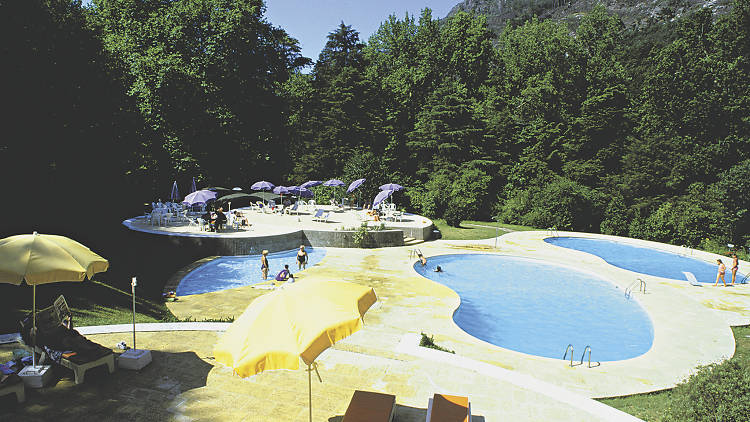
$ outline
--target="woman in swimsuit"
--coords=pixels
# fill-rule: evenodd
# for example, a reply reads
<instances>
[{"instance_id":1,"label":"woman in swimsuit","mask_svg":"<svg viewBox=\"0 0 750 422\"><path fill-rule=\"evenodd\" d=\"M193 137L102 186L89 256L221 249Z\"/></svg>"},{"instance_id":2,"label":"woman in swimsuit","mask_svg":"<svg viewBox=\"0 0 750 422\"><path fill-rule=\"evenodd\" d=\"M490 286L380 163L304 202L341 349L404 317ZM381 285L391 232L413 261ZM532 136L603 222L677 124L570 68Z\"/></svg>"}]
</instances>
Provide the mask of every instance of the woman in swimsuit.
<instances>
[{"instance_id":1,"label":"woman in swimsuit","mask_svg":"<svg viewBox=\"0 0 750 422\"><path fill-rule=\"evenodd\" d=\"M264 281L265 280L266 280L268 275L269 269L269 263L267 258L268 252L268 250L264 250L262 251L261 262L261 268Z\"/></svg>"},{"instance_id":2,"label":"woman in swimsuit","mask_svg":"<svg viewBox=\"0 0 750 422\"><path fill-rule=\"evenodd\" d=\"M308 259L308 255L304 248L304 245L301 245L297 254L296 258L298 265L298 269L300 270L305 269Z\"/></svg>"},{"instance_id":3,"label":"woman in swimsuit","mask_svg":"<svg viewBox=\"0 0 750 422\"><path fill-rule=\"evenodd\" d=\"M724 278L726 267L722 262L721 259L717 259L718 267L718 271L716 280L715 285L716 286L718 285L718 281L721 279L724 284L725 288L726 287L726 283L724 279Z\"/></svg>"},{"instance_id":4,"label":"woman in swimsuit","mask_svg":"<svg viewBox=\"0 0 750 422\"><path fill-rule=\"evenodd\" d=\"M731 285L735 285L736 275L738 271L738 258L735 252L734 254L733 252L732 257L733 261L731 270L732 272L732 280Z\"/></svg>"}]
</instances>

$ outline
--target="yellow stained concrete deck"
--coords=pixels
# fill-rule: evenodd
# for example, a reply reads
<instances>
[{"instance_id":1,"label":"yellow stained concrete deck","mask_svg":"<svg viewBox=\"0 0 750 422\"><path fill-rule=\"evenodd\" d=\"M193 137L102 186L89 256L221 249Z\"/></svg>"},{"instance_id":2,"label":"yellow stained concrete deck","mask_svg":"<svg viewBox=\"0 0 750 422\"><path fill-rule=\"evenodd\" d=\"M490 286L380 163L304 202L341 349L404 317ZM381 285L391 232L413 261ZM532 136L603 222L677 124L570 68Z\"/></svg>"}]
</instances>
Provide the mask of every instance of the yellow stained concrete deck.
<instances>
[{"instance_id":1,"label":"yellow stained concrete deck","mask_svg":"<svg viewBox=\"0 0 750 422\"><path fill-rule=\"evenodd\" d=\"M365 327L318 357L323 384L313 380L314 421L339 421L354 390L361 389L391 393L397 395L396 421L424 421L428 397L437 392L465 395L470 398L475 420L550 421L635 420L586 398L628 394L672 387L697 365L729 358L734 352L734 341L729 324L750 324L750 287L744 285L731 288L693 287L686 283L646 276L647 294L633 293L653 320L655 335L652 350L637 358L616 362L606 362L597 368L569 367L563 361L537 357L500 348L467 335L451 318L460 298L448 288L416 274L408 247L366 250L329 248L323 261L299 274L298 282L317 279L336 279L372 286L380 298L365 316ZM242 380L211 358L217 332L139 333L139 345L155 350L154 364L139 373L119 371L112 376L117 382L91 380L77 387L68 378L43 394L43 400L34 400L34 391L26 407L16 407L15 420L48 420L56 415L88 415L99 419L132 413L142 420L307 421L307 378L304 370L267 372ZM598 257L544 243L545 232L515 232L494 239L479 241L435 241L418 246L426 256L460 253L501 253L533 258L595 272L624 290L640 275L611 266ZM247 287L186 297L167 305L177 317L220 318L239 315L255 297L269 292ZM416 346L420 332L434 334L436 343L456 351L456 356ZM130 337L122 334L89 335L89 339L111 346ZM694 256L711 262L716 255L694 252ZM668 250L667 245L650 244Z\"/></svg>"},{"instance_id":2,"label":"yellow stained concrete deck","mask_svg":"<svg viewBox=\"0 0 750 422\"><path fill-rule=\"evenodd\" d=\"M734 340L729 326L750 323L750 285L740 285L732 288L692 287L688 283L637 274L612 266L596 256L544 243L547 232L515 232L500 237L495 250L495 240L473 241L436 241L420 245L422 252L429 256L459 253L499 253L539 259L597 273L624 290L640 277L647 281L647 294L633 293L633 300L638 300L652 318L655 334L653 346L649 352L637 358L615 362L606 362L596 368L581 366L571 368L563 361L533 356L497 347L468 335L453 322L452 315L459 303L459 297L450 289L418 275L413 269L414 258L409 256L409 247L366 250L328 248L326 256L319 264L299 274L299 283L311 279L336 279L372 286L380 300L365 316L366 328L334 346L334 350L356 352L370 359L392 358L395 350L403 350L404 342L415 342L420 332L434 334L436 342L455 351L458 356L509 370L588 397L616 396L670 388L687 376L696 366L729 358L734 352ZM177 317L220 318L239 315L251 299L267 292L245 287L236 289L181 298L179 302L168 304ZM441 369L430 374L431 378L456 385L454 391L473 396L482 395L483 388L475 386L494 382L480 375L465 379L448 364L441 364ZM403 392L398 395L398 402L415 404L424 400L425 391ZM489 413L499 404L491 400L484 405L478 403L476 408ZM693 256L711 262L717 256L695 251ZM670 249L667 245L648 242L649 246ZM408 379L423 376L416 370ZM397 385L379 385L388 391ZM576 236L598 236L577 232ZM740 267L747 268L748 263L742 262Z\"/></svg>"}]
</instances>

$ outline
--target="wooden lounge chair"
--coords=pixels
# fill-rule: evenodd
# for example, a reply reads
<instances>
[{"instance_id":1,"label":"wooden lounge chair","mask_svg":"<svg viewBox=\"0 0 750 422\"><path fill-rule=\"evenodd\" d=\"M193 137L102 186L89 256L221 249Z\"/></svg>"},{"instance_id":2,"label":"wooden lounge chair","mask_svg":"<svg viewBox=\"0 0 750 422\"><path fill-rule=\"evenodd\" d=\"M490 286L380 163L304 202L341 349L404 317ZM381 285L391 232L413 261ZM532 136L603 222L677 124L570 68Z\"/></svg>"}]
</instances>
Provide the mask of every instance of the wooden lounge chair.
<instances>
[{"instance_id":1,"label":"wooden lounge chair","mask_svg":"<svg viewBox=\"0 0 750 422\"><path fill-rule=\"evenodd\" d=\"M435 394L433 398L429 399L426 422L471 422L471 409L469 401L467 397L447 395L443 394Z\"/></svg>"},{"instance_id":2,"label":"wooden lounge chair","mask_svg":"<svg viewBox=\"0 0 750 422\"><path fill-rule=\"evenodd\" d=\"M342 421L343 422L391 422L395 411L395 396L388 394L356 390L353 395Z\"/></svg>"},{"instance_id":3,"label":"wooden lounge chair","mask_svg":"<svg viewBox=\"0 0 750 422\"><path fill-rule=\"evenodd\" d=\"M37 324L38 333L42 333L43 329L40 325L44 320L47 326L68 327L73 335L80 336L75 330L72 330L72 315L63 296L62 295L57 298L52 306L37 313ZM97 353L99 357L87 362L74 362L75 358L71 356L62 355L58 364L73 371L76 384L81 384L84 380L85 372L89 369L100 366L107 366L109 373L115 372L115 363L114 354L110 349L109 353ZM33 351L41 356L39 362L42 365L47 358L47 353L38 343ZM92 342L88 342L103 351L105 348Z\"/></svg>"}]
</instances>

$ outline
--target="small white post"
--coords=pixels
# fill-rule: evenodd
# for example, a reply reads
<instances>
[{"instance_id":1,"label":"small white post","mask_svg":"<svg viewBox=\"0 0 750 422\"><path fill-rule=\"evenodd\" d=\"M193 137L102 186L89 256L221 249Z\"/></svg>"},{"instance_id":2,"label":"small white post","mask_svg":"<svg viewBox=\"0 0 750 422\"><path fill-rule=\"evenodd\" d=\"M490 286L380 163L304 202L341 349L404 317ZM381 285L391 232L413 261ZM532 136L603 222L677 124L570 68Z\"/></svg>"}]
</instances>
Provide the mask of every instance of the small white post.
<instances>
[{"instance_id":1,"label":"small white post","mask_svg":"<svg viewBox=\"0 0 750 422\"><path fill-rule=\"evenodd\" d=\"M137 284L137 282L136 277L132 277L131 284L132 291L133 309L133 349L136 350L136 321L135 323L136 315L136 299L135 288Z\"/></svg>"}]
</instances>

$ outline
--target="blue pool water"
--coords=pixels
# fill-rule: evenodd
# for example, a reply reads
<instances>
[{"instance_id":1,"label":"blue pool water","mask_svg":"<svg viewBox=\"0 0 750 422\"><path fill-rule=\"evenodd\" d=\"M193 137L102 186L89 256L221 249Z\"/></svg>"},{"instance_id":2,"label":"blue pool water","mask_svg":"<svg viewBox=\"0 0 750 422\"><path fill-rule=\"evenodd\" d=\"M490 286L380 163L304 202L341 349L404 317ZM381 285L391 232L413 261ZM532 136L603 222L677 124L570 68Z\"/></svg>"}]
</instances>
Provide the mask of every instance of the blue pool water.
<instances>
[{"instance_id":1,"label":"blue pool water","mask_svg":"<svg viewBox=\"0 0 750 422\"><path fill-rule=\"evenodd\" d=\"M200 266L189 273L182 279L176 291L178 296L204 293L240 287L258 283L263 281L260 266L260 255L251 255L247 256L226 256L220 257ZM273 278L287 264L293 274L299 272L296 261L297 249L293 250L268 254L269 268L269 279ZM325 248L306 248L308 255L308 268L320 262L325 255Z\"/></svg>"},{"instance_id":2,"label":"blue pool water","mask_svg":"<svg viewBox=\"0 0 750 422\"><path fill-rule=\"evenodd\" d=\"M462 302L452 317L457 325L472 336L501 347L538 356L561 359L567 345L573 344L577 361L587 344L592 348L592 360L603 361L624 360L642 355L651 348L654 334L651 320L637 301L625 297L623 290L594 275L537 260L509 256L464 254L430 257L426 266L416 263L414 268L421 275L451 288L459 294ZM437 265L442 267L443 273L433 272Z\"/></svg>"},{"instance_id":3,"label":"blue pool water","mask_svg":"<svg viewBox=\"0 0 750 422\"><path fill-rule=\"evenodd\" d=\"M554 237L544 239L547 243L596 255L615 266L631 271L654 276L680 280L687 280L682 271L693 273L698 281L704 283L715 283L718 268L716 263L711 263L673 253L608 240L574 237ZM731 258L722 259L727 268L725 280L731 283ZM738 272L737 281L741 280L745 277Z\"/></svg>"}]
</instances>

